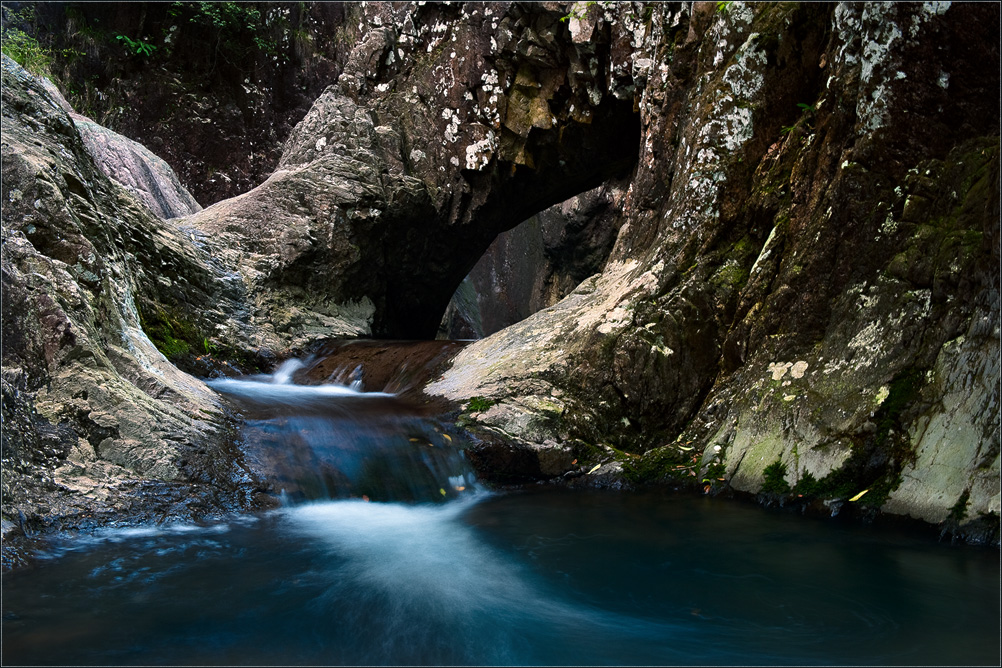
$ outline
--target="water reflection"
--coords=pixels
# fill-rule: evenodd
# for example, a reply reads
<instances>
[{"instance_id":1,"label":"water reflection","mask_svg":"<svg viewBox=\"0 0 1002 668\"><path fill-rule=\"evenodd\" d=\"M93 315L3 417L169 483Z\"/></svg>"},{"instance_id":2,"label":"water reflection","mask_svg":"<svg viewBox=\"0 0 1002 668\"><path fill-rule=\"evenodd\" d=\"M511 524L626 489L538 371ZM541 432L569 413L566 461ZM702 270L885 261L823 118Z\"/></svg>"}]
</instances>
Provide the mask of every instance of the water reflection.
<instances>
[{"instance_id":1,"label":"water reflection","mask_svg":"<svg viewBox=\"0 0 1002 668\"><path fill-rule=\"evenodd\" d=\"M904 536L835 527L707 499L546 490L535 493L469 496L443 504L368 503L358 500L314 502L280 509L252 521L131 533L109 532L54 547L50 561L33 572L12 573L4 577L3 663L340 664L604 664L709 665L718 664L992 664L998 661L998 564L995 552L933 544Z\"/></svg>"}]
</instances>

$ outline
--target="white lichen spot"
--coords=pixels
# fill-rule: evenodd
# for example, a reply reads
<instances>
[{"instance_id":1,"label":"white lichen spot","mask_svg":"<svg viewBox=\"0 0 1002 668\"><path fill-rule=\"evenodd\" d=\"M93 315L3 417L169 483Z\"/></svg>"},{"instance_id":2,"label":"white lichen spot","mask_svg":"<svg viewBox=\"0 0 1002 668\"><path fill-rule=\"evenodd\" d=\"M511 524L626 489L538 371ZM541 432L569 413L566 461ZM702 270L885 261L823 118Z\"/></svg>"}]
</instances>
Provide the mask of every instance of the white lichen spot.
<instances>
[{"instance_id":1,"label":"white lichen spot","mask_svg":"<svg viewBox=\"0 0 1002 668\"><path fill-rule=\"evenodd\" d=\"M417 149L414 149L410 152L409 157L412 162L418 162L426 157L426 155L424 152Z\"/></svg>"},{"instance_id":2,"label":"white lichen spot","mask_svg":"<svg viewBox=\"0 0 1002 668\"><path fill-rule=\"evenodd\" d=\"M450 159L450 164L451 164L456 167L460 166L460 162L459 160L456 156L452 156Z\"/></svg>"},{"instance_id":3,"label":"white lichen spot","mask_svg":"<svg viewBox=\"0 0 1002 668\"><path fill-rule=\"evenodd\" d=\"M784 401L788 402L792 401L796 399L796 395L784 395L783 398Z\"/></svg>"},{"instance_id":4,"label":"white lichen spot","mask_svg":"<svg viewBox=\"0 0 1002 668\"><path fill-rule=\"evenodd\" d=\"M315 144L315 149L318 151L322 151L325 147L327 143L326 137L320 137Z\"/></svg>"},{"instance_id":5,"label":"white lichen spot","mask_svg":"<svg viewBox=\"0 0 1002 668\"><path fill-rule=\"evenodd\" d=\"M803 377L806 371L809 366L808 362L802 360L794 363L790 370L791 376L796 379L799 379Z\"/></svg>"},{"instance_id":6,"label":"white lichen spot","mask_svg":"<svg viewBox=\"0 0 1002 668\"><path fill-rule=\"evenodd\" d=\"M773 362L768 365L768 370L771 374L774 381L780 381L790 368L791 368L792 364L788 362L784 363Z\"/></svg>"},{"instance_id":7,"label":"white lichen spot","mask_svg":"<svg viewBox=\"0 0 1002 668\"><path fill-rule=\"evenodd\" d=\"M886 385L879 387L874 399L875 406L879 406L882 405L889 395L889 387Z\"/></svg>"}]
</instances>

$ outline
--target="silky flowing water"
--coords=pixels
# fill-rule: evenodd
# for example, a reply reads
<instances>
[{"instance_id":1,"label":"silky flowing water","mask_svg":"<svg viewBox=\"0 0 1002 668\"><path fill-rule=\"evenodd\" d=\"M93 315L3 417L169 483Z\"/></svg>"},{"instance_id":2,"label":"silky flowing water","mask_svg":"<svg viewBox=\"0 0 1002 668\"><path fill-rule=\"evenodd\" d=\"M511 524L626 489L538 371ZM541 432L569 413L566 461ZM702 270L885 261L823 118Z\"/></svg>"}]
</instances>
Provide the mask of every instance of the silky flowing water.
<instances>
[{"instance_id":1,"label":"silky flowing water","mask_svg":"<svg viewBox=\"0 0 1002 668\"><path fill-rule=\"evenodd\" d=\"M460 434L389 392L360 392L358 380L307 387L292 383L294 364L270 376L211 383L241 407L246 455L273 472L286 500L281 509L204 524L121 528L52 541L35 566L3 576L3 664L82 665L149 664L329 664L738 665L758 664L999 665L999 553L995 550L937 544L928 537L773 512L724 500L677 495L570 490L541 486L521 491L491 492L479 487L462 454Z\"/></svg>"}]
</instances>

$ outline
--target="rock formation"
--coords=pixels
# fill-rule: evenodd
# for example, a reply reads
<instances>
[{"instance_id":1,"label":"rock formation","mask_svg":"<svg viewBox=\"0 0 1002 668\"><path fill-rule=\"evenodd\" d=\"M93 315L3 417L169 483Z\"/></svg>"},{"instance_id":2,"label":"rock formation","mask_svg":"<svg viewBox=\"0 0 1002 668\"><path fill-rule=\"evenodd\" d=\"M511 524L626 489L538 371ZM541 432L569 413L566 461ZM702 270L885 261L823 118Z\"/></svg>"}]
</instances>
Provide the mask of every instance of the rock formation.
<instances>
[{"instance_id":1,"label":"rock formation","mask_svg":"<svg viewBox=\"0 0 1002 668\"><path fill-rule=\"evenodd\" d=\"M160 345L187 346L194 338L172 314L184 303L190 310L186 327L193 330L227 318L224 312L233 310L233 287L202 247L181 230L164 224L126 189L97 170L73 121L37 79L3 56L2 180L3 222L2 287L3 291L2 388L4 421L2 495L5 536L15 524L26 535L47 527L78 528L124 517L197 516L245 504L256 485L238 469L231 424L214 392L167 361L147 334L158 331Z\"/></svg>"},{"instance_id":2,"label":"rock formation","mask_svg":"<svg viewBox=\"0 0 1002 668\"><path fill-rule=\"evenodd\" d=\"M488 447L487 462L520 461L523 468L496 474L577 475L573 461L605 463L594 477L814 498L836 512L852 497L856 504L935 522L969 523L996 532L999 511L998 113L988 77L973 63L998 58L998 39L983 30L998 13L971 5L656 5L633 63L651 64L638 104L643 128L641 156L623 207L622 232L604 273L590 278L559 304L467 348L457 356L453 368L428 391L465 402L476 395L494 404L470 418L534 454L540 463L525 468L525 458L498 458ZM616 21L626 5L590 10L599 23Z\"/></svg>"},{"instance_id":3,"label":"rock formation","mask_svg":"<svg viewBox=\"0 0 1002 668\"><path fill-rule=\"evenodd\" d=\"M179 219L160 221L97 170L67 115L17 67L4 61L4 402L19 427L5 432L4 462L22 472L4 483L4 518L23 506L37 525L71 513L41 498L95 499L114 485L103 478L74 497L64 476L91 461L113 463L148 481L177 481L248 498L257 482L231 483L238 456L224 453L226 421L200 383L171 366L152 347L189 372L210 357L249 366L304 349L327 336L432 337L453 292L497 234L572 196L622 178L611 228L620 230L607 263L558 302L464 349L427 391L465 408L460 419L482 442L469 453L489 480L512 481L565 477L579 484L653 484L746 492L772 500L913 516L978 540L999 541L999 215L998 6L982 4L548 3L370 3L356 6L341 35L343 70L290 135L275 172L255 189ZM187 474L182 462L195 462L202 478Z\"/></svg>"}]
</instances>

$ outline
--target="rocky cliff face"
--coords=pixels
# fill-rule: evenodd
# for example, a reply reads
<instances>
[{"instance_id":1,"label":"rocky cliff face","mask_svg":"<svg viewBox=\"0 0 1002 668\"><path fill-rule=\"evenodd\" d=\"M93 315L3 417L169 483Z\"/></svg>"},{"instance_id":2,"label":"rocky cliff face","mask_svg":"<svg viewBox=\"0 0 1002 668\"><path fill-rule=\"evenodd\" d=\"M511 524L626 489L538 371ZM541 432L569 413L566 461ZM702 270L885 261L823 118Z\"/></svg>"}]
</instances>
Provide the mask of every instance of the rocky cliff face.
<instances>
[{"instance_id":1,"label":"rocky cliff face","mask_svg":"<svg viewBox=\"0 0 1002 668\"><path fill-rule=\"evenodd\" d=\"M764 499L909 515L997 543L999 504L999 223L998 6L972 4L750 4L738 3L576 3L364 4L344 27L344 69L288 138L276 171L258 188L174 221L158 221L98 173L70 124L25 77L5 74L4 159L4 365L37 379L18 393L12 376L3 395L18 415L45 407L16 437L27 483L67 460L68 445L31 470L47 443L96 442L96 457L160 442L102 422L109 406L159 406L111 397L96 387L146 388L138 351L104 362L109 345L149 351L149 340L185 369L196 370L200 353L258 365L330 335L431 337L453 292L497 234L559 202L618 178L627 183L614 198L616 243L603 270L580 282L564 299L463 350L428 392L471 408L460 419L484 442L470 453L486 477L501 481L567 477L580 483L672 485L761 494ZM177 406L192 443L218 453L223 421L202 425L210 402L196 382ZM179 480L178 449L163 448L164 475L143 470L148 479ZM82 393L72 384L93 369L109 374ZM166 369L180 387L194 379Z\"/></svg>"},{"instance_id":2,"label":"rocky cliff face","mask_svg":"<svg viewBox=\"0 0 1002 668\"><path fill-rule=\"evenodd\" d=\"M215 394L167 361L149 337L159 335L160 344L187 345L182 332L166 331L179 304L189 304L193 315L201 310L205 317L188 325L211 329L212 320L223 321L235 303L233 287L205 251L179 229L164 224L131 193L98 170L74 122L37 80L5 56L3 60L3 236L2 281L3 297L2 382L4 423L2 496L5 538L16 525L26 535L48 527L79 528L114 519L198 516L249 503L256 483L238 470L231 426Z\"/></svg>"},{"instance_id":3,"label":"rocky cliff face","mask_svg":"<svg viewBox=\"0 0 1002 668\"><path fill-rule=\"evenodd\" d=\"M926 519L997 527L999 501L998 370L998 115L989 91L996 75L981 78L972 68L974 49L997 62L997 38L982 31L998 14L970 5L751 5L655 6L633 63L652 64L638 102L643 130L640 159L623 207L624 224L608 267L557 305L464 350L432 392L463 401L481 395L495 402L471 420L518 443L538 456L537 475L578 474L574 460L605 463L593 477L622 481L690 484L817 501L836 511L846 502ZM606 9L598 22L617 22L619 6ZM487 462L516 461L486 449ZM498 471L516 477L526 470Z\"/></svg>"}]
</instances>

